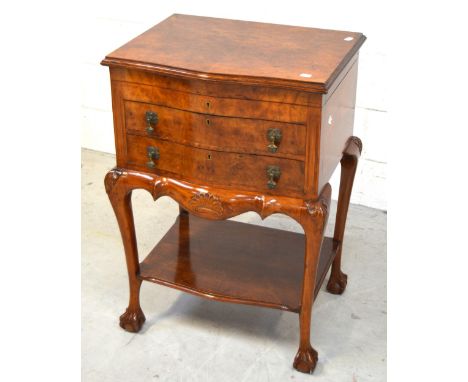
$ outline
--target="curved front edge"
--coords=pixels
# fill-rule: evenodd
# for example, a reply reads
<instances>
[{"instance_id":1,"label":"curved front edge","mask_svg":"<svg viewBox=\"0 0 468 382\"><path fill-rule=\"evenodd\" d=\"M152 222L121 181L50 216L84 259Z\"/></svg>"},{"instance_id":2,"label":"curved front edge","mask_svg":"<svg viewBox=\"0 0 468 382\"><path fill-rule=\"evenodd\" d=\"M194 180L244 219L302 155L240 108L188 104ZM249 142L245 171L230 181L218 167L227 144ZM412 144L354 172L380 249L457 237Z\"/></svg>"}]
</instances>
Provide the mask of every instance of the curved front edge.
<instances>
[{"instance_id":1,"label":"curved front edge","mask_svg":"<svg viewBox=\"0 0 468 382\"><path fill-rule=\"evenodd\" d=\"M263 219L274 213L281 213L290 216L301 224L301 217L309 208L308 202L295 198L264 195L252 192L240 192L212 187L203 186L156 175L118 168L114 168L106 175L106 191L112 194L117 183L119 189L124 188L126 194L134 189L144 189L151 193L155 201L162 196L169 196L185 209L194 215L211 220L223 220L250 211L258 213Z\"/></svg>"}]
</instances>

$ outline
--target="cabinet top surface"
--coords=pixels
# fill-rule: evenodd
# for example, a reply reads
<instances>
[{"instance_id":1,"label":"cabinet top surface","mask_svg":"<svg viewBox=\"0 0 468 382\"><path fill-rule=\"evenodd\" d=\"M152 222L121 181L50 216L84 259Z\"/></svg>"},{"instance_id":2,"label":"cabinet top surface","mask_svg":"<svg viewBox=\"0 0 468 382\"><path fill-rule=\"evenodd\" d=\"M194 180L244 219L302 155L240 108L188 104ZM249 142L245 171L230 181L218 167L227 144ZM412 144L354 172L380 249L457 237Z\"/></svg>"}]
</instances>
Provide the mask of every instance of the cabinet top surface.
<instances>
[{"instance_id":1,"label":"cabinet top surface","mask_svg":"<svg viewBox=\"0 0 468 382\"><path fill-rule=\"evenodd\" d=\"M112 66L120 66L191 78L230 81L242 83L281 86L325 93L344 67L358 50L365 40L365 36L359 33L300 27L176 14L166 19L105 57L101 64Z\"/></svg>"}]
</instances>

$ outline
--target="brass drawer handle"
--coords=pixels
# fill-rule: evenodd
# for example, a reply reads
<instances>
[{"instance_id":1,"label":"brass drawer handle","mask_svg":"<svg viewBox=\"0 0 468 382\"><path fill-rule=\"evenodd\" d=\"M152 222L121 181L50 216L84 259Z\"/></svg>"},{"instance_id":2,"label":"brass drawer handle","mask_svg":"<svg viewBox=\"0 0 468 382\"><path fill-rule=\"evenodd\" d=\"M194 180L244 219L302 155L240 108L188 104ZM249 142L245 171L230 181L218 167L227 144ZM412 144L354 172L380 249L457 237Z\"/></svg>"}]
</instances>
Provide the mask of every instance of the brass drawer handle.
<instances>
[{"instance_id":1,"label":"brass drawer handle","mask_svg":"<svg viewBox=\"0 0 468 382\"><path fill-rule=\"evenodd\" d=\"M157 113L150 111L146 111L145 115L146 123L146 130L148 134L152 134L154 133L154 129L152 125L156 125L158 122L158 117Z\"/></svg>"},{"instance_id":2,"label":"brass drawer handle","mask_svg":"<svg viewBox=\"0 0 468 382\"><path fill-rule=\"evenodd\" d=\"M147 148L147 155L149 160L150 161L146 162L146 166L150 168L155 168L156 166L154 162L154 160L158 160L160 157L160 153L158 148L157 147L149 146Z\"/></svg>"},{"instance_id":3,"label":"brass drawer handle","mask_svg":"<svg viewBox=\"0 0 468 382\"><path fill-rule=\"evenodd\" d=\"M277 180L278 180L281 174L281 170L280 170L279 166L268 166L266 172L269 179L267 183L268 189L272 189L276 188L277 184Z\"/></svg>"},{"instance_id":4,"label":"brass drawer handle","mask_svg":"<svg viewBox=\"0 0 468 382\"><path fill-rule=\"evenodd\" d=\"M277 152L278 148L277 144L279 144L281 140L282 136L281 130L278 128L272 128L267 130L267 137L270 143L267 147L269 151L274 153Z\"/></svg>"}]
</instances>

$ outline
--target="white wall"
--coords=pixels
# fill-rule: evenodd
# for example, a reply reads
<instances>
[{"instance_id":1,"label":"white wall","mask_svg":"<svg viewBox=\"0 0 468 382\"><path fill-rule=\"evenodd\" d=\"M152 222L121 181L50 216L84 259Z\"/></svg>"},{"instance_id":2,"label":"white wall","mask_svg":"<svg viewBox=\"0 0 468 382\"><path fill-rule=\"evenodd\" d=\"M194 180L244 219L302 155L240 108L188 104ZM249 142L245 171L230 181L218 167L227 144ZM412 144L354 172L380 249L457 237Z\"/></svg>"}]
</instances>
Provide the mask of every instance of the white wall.
<instances>
[{"instance_id":1,"label":"white wall","mask_svg":"<svg viewBox=\"0 0 468 382\"><path fill-rule=\"evenodd\" d=\"M382 27L385 14L379 7L378 2L342 1L300 1L290 0L286 2L258 1L237 1L233 2L211 1L171 1L161 2L140 0L128 1L105 1L94 3L83 23L83 49L81 71L82 97L82 146L90 149L114 153L110 87L108 69L99 65L104 56L173 13L179 13L295 25L362 32L369 38L361 49L355 124L355 134L361 138L364 144L364 148L357 174L351 202L386 210L386 199L385 186L387 163L386 143L387 139L387 130L386 65L385 32ZM339 170L332 177L333 197L337 197Z\"/></svg>"}]
</instances>

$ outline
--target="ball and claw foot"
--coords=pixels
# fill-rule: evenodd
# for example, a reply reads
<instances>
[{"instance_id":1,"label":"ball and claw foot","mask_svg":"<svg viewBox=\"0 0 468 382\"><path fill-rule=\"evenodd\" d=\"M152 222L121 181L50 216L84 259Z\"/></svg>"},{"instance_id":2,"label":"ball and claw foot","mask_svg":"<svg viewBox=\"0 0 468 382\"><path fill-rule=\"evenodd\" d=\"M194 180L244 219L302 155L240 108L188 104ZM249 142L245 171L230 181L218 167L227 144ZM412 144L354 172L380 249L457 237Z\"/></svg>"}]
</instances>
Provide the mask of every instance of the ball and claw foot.
<instances>
[{"instance_id":1,"label":"ball and claw foot","mask_svg":"<svg viewBox=\"0 0 468 382\"><path fill-rule=\"evenodd\" d=\"M126 331L135 333L140 331L141 328L146 319L143 312L140 307L138 310L130 310L128 307L125 312L120 317L120 326Z\"/></svg>"},{"instance_id":2,"label":"ball and claw foot","mask_svg":"<svg viewBox=\"0 0 468 382\"><path fill-rule=\"evenodd\" d=\"M337 276L331 275L327 285L327 291L332 294L340 295L345 291L347 283L347 275L345 274L340 270Z\"/></svg>"},{"instance_id":3,"label":"ball and claw foot","mask_svg":"<svg viewBox=\"0 0 468 382\"><path fill-rule=\"evenodd\" d=\"M309 374L313 372L316 366L318 359L318 355L317 351L310 347L304 351L304 350L299 349L294 360L293 367L297 370L301 372Z\"/></svg>"}]
</instances>

